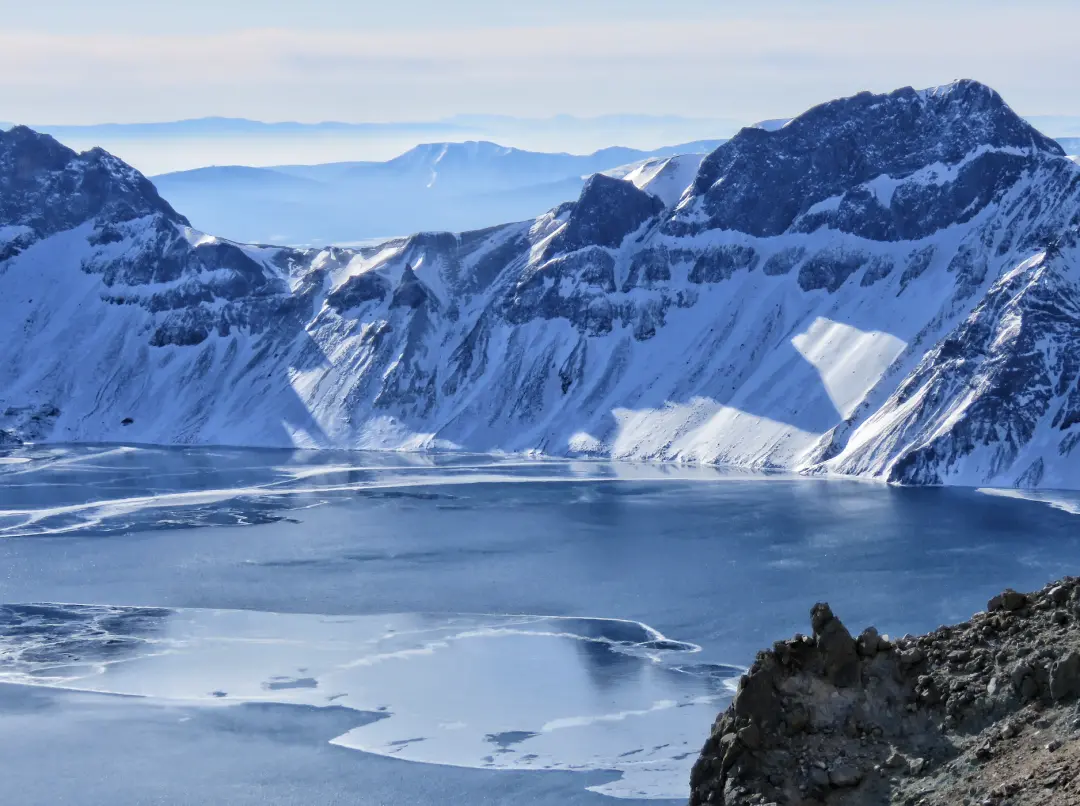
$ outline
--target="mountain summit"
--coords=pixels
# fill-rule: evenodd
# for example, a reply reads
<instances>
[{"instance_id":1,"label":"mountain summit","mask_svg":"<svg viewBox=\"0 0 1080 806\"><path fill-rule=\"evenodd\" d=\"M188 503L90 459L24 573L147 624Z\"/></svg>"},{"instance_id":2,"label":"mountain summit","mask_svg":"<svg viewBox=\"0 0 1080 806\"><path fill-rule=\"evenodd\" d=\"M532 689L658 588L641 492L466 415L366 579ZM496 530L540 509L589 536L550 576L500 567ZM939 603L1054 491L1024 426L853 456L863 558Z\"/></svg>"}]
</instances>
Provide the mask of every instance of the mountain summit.
<instances>
[{"instance_id":1,"label":"mountain summit","mask_svg":"<svg viewBox=\"0 0 1080 806\"><path fill-rule=\"evenodd\" d=\"M195 231L130 169L99 151L78 155L22 129L0 141L0 336L8 349L0 363L0 426L6 439L528 451L635 459L717 462L752 468L863 476L905 483L1080 488L1076 450L1080 439L1080 169L984 85L965 80L930 90L858 95L818 106L780 127L746 129L707 156L686 192L650 192L650 177L682 176L681 169L638 171L633 183L602 176L588 181L579 198L530 221L459 234L426 233L364 249L297 250L238 245Z\"/></svg>"},{"instance_id":2,"label":"mountain summit","mask_svg":"<svg viewBox=\"0 0 1080 806\"><path fill-rule=\"evenodd\" d=\"M17 125L9 131L0 131L0 225L30 227L39 236L54 234L95 218L117 222L154 214L160 214L179 224L188 224L159 195L153 184L135 170L101 149L94 149L83 154L77 154L51 137Z\"/></svg>"},{"instance_id":3,"label":"mountain summit","mask_svg":"<svg viewBox=\"0 0 1080 806\"><path fill-rule=\"evenodd\" d=\"M683 215L694 222L693 214L706 218L698 227L738 230L760 236L777 235L791 228L820 202L846 193L835 215L801 221L803 230L827 222L870 237L918 237L934 225L950 223L958 214L973 216L987 201L992 188L1015 177L1031 152L1063 157L1063 149L1017 116L993 89L967 80L930 90L901 89L886 95L861 94L817 106L774 131L747 127L705 159L693 187L699 203ZM958 175L945 196L930 203L934 209L888 209L865 183L885 177L900 182L933 165L957 166Z\"/></svg>"}]
</instances>

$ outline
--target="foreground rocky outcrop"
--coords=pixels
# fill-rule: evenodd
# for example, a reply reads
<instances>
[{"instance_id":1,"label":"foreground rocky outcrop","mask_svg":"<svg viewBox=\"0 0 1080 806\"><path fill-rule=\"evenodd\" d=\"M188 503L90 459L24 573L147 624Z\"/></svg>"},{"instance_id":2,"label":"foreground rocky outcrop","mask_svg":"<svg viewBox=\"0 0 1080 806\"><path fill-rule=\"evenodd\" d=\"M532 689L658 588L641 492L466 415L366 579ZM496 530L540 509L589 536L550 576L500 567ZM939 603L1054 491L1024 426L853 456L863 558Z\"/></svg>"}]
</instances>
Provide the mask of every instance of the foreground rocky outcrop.
<instances>
[{"instance_id":1,"label":"foreground rocky outcrop","mask_svg":"<svg viewBox=\"0 0 1080 806\"><path fill-rule=\"evenodd\" d=\"M1030 595L1006 590L967 622L941 627L928 635L891 640L870 627L855 639L825 603L812 608L812 636L799 635L760 654L741 682L732 704L717 720L692 773L690 804L821 806L895 804L935 806L970 804L990 806L1080 803L1080 631L1080 578L1067 578Z\"/></svg>"}]
</instances>

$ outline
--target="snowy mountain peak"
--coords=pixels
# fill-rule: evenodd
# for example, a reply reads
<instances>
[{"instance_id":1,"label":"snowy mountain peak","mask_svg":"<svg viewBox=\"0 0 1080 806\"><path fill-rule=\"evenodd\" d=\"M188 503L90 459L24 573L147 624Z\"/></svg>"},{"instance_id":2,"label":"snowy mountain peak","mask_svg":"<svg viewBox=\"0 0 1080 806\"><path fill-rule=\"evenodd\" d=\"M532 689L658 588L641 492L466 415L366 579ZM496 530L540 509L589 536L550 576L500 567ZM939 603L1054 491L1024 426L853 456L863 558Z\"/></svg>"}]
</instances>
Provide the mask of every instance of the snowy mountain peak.
<instances>
[{"instance_id":1,"label":"snowy mountain peak","mask_svg":"<svg viewBox=\"0 0 1080 806\"><path fill-rule=\"evenodd\" d=\"M69 229L93 218L115 223L157 213L178 224L186 225L187 221L162 199L153 185L136 170L99 148L78 154L49 136L18 125L9 131L0 133L0 225L25 226L41 237Z\"/></svg>"},{"instance_id":2,"label":"snowy mountain peak","mask_svg":"<svg viewBox=\"0 0 1080 806\"><path fill-rule=\"evenodd\" d=\"M704 160L692 188L700 203L684 208L668 231L688 233L710 229L731 229L759 236L776 235L794 228L809 230L828 225L876 238L920 237L981 210L1034 159L1064 156L1061 147L1018 117L992 89L973 81L963 81L921 93L907 87L881 96L867 92L816 106L778 129L745 128ZM875 181L896 185L908 182L902 194L876 195L868 184ZM829 199L835 200L826 215L808 215ZM916 175L939 166L938 181ZM947 178L945 168L957 169Z\"/></svg>"},{"instance_id":3,"label":"snowy mountain peak","mask_svg":"<svg viewBox=\"0 0 1080 806\"><path fill-rule=\"evenodd\" d=\"M997 148L1038 149L1057 156L1064 153L1059 144L1041 133L1013 111L995 90L977 81L966 79L921 91L906 87L884 94L866 92L817 105L779 129L782 137L791 134L787 129L800 129L830 138L854 134L860 123L868 124L858 141L865 146L882 148L888 156L912 167L920 167L933 161L952 162L980 146Z\"/></svg>"},{"instance_id":4,"label":"snowy mountain peak","mask_svg":"<svg viewBox=\"0 0 1080 806\"><path fill-rule=\"evenodd\" d=\"M430 168L441 163L460 165L512 155L518 150L487 141L466 141L464 142L439 142L418 145L390 161L390 165Z\"/></svg>"}]
</instances>

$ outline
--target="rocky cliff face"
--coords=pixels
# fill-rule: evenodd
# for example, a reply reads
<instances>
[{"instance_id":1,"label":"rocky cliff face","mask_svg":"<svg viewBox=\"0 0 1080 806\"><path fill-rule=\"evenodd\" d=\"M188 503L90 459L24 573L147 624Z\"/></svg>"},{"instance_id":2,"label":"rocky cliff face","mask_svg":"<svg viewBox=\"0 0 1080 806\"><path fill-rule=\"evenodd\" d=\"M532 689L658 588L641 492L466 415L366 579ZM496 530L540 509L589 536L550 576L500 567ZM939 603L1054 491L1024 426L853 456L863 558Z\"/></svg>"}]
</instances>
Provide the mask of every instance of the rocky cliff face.
<instances>
[{"instance_id":1,"label":"rocky cliff face","mask_svg":"<svg viewBox=\"0 0 1080 806\"><path fill-rule=\"evenodd\" d=\"M0 136L0 364L0 426L9 438L515 451L729 463L752 468L863 475L899 482L1078 487L1079 395L1076 362L1080 169L982 84L962 82L933 90L860 95L819 106L775 131L747 129L705 159L685 193L669 187L675 169L627 182L600 176L588 182L579 199L534 220L465 234L427 233L362 250L294 250L233 244L192 230L137 173L99 151L80 156L24 128Z\"/></svg>"},{"instance_id":2,"label":"rocky cliff face","mask_svg":"<svg viewBox=\"0 0 1080 806\"><path fill-rule=\"evenodd\" d=\"M1062 147L1017 117L991 89L974 82L962 82L921 93L908 88L881 97L867 93L816 107L777 130L743 129L730 144L707 157L693 185L697 203L675 218L673 227L733 229L757 236L776 236L791 230L808 232L827 226L875 240L916 240L950 225L969 221L1004 189L1016 181L1032 151L1063 157ZM929 193L924 184L907 183L905 191L886 199L868 184L883 177L913 180L920 170L936 165L957 167L955 173ZM816 211L815 205L836 198L837 203Z\"/></svg>"},{"instance_id":3,"label":"rocky cliff face","mask_svg":"<svg viewBox=\"0 0 1080 806\"><path fill-rule=\"evenodd\" d=\"M989 601L988 609L962 624L940 628L929 635L890 640L869 627L855 640L825 604L816 605L811 613L812 635L781 642L761 654L742 680L731 707L718 718L692 773L690 804L790 806L920 804L940 806L959 804L1066 804L1080 801L1080 634L1080 590L1075 579L1065 579L1030 595L1009 590Z\"/></svg>"}]
</instances>

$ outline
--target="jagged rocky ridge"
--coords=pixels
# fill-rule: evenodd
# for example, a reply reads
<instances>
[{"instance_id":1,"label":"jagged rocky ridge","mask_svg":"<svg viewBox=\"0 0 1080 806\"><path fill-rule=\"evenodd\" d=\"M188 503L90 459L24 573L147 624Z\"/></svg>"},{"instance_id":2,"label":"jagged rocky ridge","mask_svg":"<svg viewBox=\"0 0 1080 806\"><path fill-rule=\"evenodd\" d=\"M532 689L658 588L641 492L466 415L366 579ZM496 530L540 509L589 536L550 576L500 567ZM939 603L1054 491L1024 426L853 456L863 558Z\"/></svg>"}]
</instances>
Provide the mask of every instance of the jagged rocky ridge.
<instances>
[{"instance_id":1,"label":"jagged rocky ridge","mask_svg":"<svg viewBox=\"0 0 1080 806\"><path fill-rule=\"evenodd\" d=\"M596 175L577 199L533 220L464 234L426 233L361 250L302 250L237 245L194 231L138 173L98 150L80 155L24 128L0 134L0 422L6 440L123 441L369 448L449 448L724 463L752 468L859 475L906 483L1080 488L1080 326L1078 248L1080 169L984 85L963 81L933 90L860 95L818 106L776 130L746 129L706 158L684 194Z\"/></svg>"},{"instance_id":2,"label":"jagged rocky ridge","mask_svg":"<svg viewBox=\"0 0 1080 806\"><path fill-rule=\"evenodd\" d=\"M869 627L855 640L826 604L816 604L811 613L812 635L781 641L760 655L741 681L731 707L719 716L692 772L690 804L801 806L922 806L1070 804L1080 802L1080 618L1080 580L1069 577L1030 595L1007 591L989 601L987 609L963 624L942 627L928 635L890 640Z\"/></svg>"}]
</instances>

